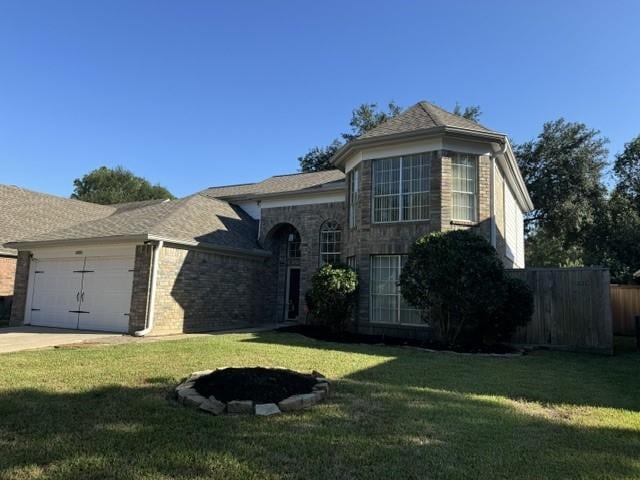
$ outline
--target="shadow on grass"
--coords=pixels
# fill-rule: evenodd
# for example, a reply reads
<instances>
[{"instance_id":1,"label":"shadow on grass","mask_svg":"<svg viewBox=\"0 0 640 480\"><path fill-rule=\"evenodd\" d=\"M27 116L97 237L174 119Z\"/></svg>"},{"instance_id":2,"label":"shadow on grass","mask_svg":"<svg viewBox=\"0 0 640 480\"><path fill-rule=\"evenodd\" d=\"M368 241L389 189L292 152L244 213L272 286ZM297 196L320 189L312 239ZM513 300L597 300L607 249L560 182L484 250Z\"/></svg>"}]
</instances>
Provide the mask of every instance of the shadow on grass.
<instances>
[{"instance_id":1,"label":"shadow on grass","mask_svg":"<svg viewBox=\"0 0 640 480\"><path fill-rule=\"evenodd\" d=\"M469 394L502 396L512 399L522 399L533 402L568 404L579 406L620 408L638 412L640 408L640 355L631 351L614 356L606 356L560 352L541 351L518 357L493 357L455 354L439 352L433 353L413 348L334 343L315 340L296 334L272 332L256 333L253 338L245 341L350 353L384 355L393 359L369 369L358 371L349 378L365 382L376 382L389 386L425 388Z\"/></svg>"},{"instance_id":2,"label":"shadow on grass","mask_svg":"<svg viewBox=\"0 0 640 480\"><path fill-rule=\"evenodd\" d=\"M214 417L165 400L172 385L158 384L137 388L108 387L84 392L57 394L27 389L0 394L0 478L35 478L42 474L63 478L136 478L142 476L180 478L367 478L532 478L569 478L639 477L638 451L640 444L637 430L571 426L565 418L523 414L513 407L485 399L474 399L457 393L387 384L384 376L377 378L354 376L338 381L337 393L329 402L306 412L267 418L249 417Z\"/></svg>"}]
</instances>

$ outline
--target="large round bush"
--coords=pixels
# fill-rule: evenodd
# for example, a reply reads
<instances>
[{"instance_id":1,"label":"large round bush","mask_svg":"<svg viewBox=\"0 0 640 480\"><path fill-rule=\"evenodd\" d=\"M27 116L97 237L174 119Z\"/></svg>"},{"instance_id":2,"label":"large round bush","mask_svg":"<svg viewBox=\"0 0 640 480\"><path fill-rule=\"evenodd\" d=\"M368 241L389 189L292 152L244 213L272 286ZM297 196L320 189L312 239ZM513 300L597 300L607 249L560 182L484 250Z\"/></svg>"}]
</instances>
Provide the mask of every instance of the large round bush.
<instances>
[{"instance_id":1,"label":"large round bush","mask_svg":"<svg viewBox=\"0 0 640 480\"><path fill-rule=\"evenodd\" d=\"M412 246L400 280L402 294L408 302L423 310L423 317L436 329L441 341L449 345L476 345L488 341L505 341L510 337L517 326L530 319L531 313L526 308L514 315L510 302L527 305L532 293L522 281L508 278L494 248L482 237L468 230L433 233L421 238Z\"/></svg>"},{"instance_id":2,"label":"large round bush","mask_svg":"<svg viewBox=\"0 0 640 480\"><path fill-rule=\"evenodd\" d=\"M345 265L335 264L327 264L320 268L312 277L312 288L310 294L310 301L308 306L314 322L329 328L334 331L341 331L345 329L347 322L351 319L355 305L358 282L356 272Z\"/></svg>"}]
</instances>

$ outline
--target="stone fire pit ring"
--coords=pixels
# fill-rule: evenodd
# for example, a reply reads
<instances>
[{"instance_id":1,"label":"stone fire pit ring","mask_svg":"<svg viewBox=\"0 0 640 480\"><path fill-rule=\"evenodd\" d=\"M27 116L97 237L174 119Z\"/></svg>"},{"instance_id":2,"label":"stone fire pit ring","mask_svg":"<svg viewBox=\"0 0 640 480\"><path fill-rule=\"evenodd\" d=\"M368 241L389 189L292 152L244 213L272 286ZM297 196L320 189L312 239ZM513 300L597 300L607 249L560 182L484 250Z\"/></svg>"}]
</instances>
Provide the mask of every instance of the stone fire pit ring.
<instances>
[{"instance_id":1,"label":"stone fire pit ring","mask_svg":"<svg viewBox=\"0 0 640 480\"><path fill-rule=\"evenodd\" d=\"M307 409L327 399L331 390L330 382L320 373L316 371L306 374L283 368L238 367L226 367L221 369L200 371L191 373L188 378L175 388L175 395L178 402L184 406L189 407L215 415L232 414L266 416L300 410ZM306 378L311 387L311 392L293 394L277 402L262 403L242 398L223 401L212 395L206 396L201 394L196 388L196 382L202 378L217 372L236 370L253 370L271 371L280 375L297 375Z\"/></svg>"}]
</instances>

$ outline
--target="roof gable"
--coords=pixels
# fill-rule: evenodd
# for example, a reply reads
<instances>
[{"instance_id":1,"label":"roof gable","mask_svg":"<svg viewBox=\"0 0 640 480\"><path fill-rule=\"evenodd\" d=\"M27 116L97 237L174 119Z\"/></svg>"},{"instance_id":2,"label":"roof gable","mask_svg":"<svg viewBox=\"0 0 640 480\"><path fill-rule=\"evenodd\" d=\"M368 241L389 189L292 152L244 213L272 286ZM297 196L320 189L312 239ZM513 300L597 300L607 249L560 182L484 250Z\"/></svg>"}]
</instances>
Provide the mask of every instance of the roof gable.
<instances>
[{"instance_id":1,"label":"roof gable","mask_svg":"<svg viewBox=\"0 0 640 480\"><path fill-rule=\"evenodd\" d=\"M439 127L452 127L488 133L496 133L491 130L478 123L447 111L431 103L422 100L398 115L386 121L361 135L358 139L364 139L428 129Z\"/></svg>"}]
</instances>

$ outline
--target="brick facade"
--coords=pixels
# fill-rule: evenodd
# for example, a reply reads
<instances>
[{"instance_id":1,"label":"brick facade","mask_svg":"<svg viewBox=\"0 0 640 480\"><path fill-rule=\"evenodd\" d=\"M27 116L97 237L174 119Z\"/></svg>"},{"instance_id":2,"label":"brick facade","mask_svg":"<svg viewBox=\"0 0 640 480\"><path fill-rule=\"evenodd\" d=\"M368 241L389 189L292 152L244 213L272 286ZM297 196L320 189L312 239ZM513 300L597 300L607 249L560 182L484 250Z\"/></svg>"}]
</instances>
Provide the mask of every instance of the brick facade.
<instances>
[{"instance_id":1,"label":"brick facade","mask_svg":"<svg viewBox=\"0 0 640 480\"><path fill-rule=\"evenodd\" d=\"M25 316L28 288L29 272L31 260L31 253L28 251L20 251L17 258L12 310L11 312L10 325L13 326L23 325Z\"/></svg>"},{"instance_id":2,"label":"brick facade","mask_svg":"<svg viewBox=\"0 0 640 480\"><path fill-rule=\"evenodd\" d=\"M136 246L134 268L131 305L129 315L129 333L132 334L136 331L144 329L145 327L147 313L151 266L153 249L152 245L146 244Z\"/></svg>"},{"instance_id":3,"label":"brick facade","mask_svg":"<svg viewBox=\"0 0 640 480\"><path fill-rule=\"evenodd\" d=\"M228 327L245 326L268 321L263 314L265 275L267 259L263 257L223 255L212 251L183 249L163 247L160 254L156 284L156 293L154 334L164 334L205 331Z\"/></svg>"},{"instance_id":4,"label":"brick facade","mask_svg":"<svg viewBox=\"0 0 640 480\"><path fill-rule=\"evenodd\" d=\"M0 297L9 296L13 296L17 259L14 257L6 257L0 256Z\"/></svg>"},{"instance_id":5,"label":"brick facade","mask_svg":"<svg viewBox=\"0 0 640 480\"><path fill-rule=\"evenodd\" d=\"M321 204L279 207L262 209L261 215L260 242L264 248L274 252L269 265L269 275L271 286L268 290L265 303L274 307L270 313L272 321L283 321L285 314L285 294L287 269L290 265L283 250L286 246L286 239L279 235L280 228L290 225L297 230L301 238L301 257L298 263L301 269L299 310L304 316L304 294L311 288L311 277L320 266L320 231L323 224L330 219L340 223L343 237L341 245L346 246L344 235L347 227L346 220L345 203L325 203Z\"/></svg>"}]
</instances>

